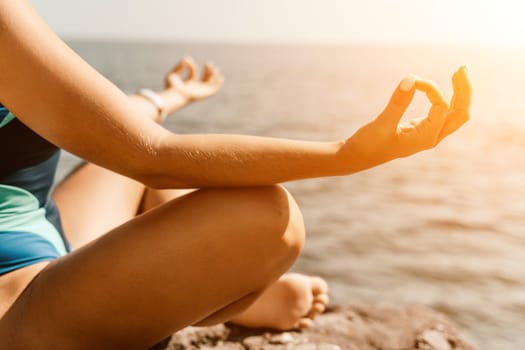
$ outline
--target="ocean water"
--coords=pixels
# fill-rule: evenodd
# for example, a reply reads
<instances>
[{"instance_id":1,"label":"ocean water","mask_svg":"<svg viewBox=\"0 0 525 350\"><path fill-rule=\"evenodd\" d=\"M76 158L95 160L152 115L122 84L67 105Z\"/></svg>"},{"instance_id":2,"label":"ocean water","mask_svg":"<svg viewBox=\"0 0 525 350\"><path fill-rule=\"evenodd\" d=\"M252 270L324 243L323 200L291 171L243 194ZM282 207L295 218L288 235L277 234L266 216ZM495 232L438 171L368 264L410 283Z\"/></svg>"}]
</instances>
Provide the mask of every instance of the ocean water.
<instances>
[{"instance_id":1,"label":"ocean water","mask_svg":"<svg viewBox=\"0 0 525 350\"><path fill-rule=\"evenodd\" d=\"M418 47L238 46L229 45L100 43L72 42L72 47L93 66L124 90L131 92L141 87L160 88L163 76L183 55L191 55L201 62L212 59L226 75L226 83L217 96L179 111L168 120L167 127L178 133L237 133L310 140L339 140L350 136L359 126L375 117L383 109L397 83L409 72L435 80L449 97L452 92L450 77L457 67L466 63L470 68L473 87L472 120L435 149L351 176L308 180L286 184L302 208L308 233L306 247L294 270L322 276L330 283L332 299L335 303L360 302L402 304L425 304L449 315L482 350L525 349L525 64L525 50L448 47ZM406 115L413 117L425 115L429 104L419 94ZM59 171L60 178L79 160L65 153Z\"/></svg>"}]
</instances>

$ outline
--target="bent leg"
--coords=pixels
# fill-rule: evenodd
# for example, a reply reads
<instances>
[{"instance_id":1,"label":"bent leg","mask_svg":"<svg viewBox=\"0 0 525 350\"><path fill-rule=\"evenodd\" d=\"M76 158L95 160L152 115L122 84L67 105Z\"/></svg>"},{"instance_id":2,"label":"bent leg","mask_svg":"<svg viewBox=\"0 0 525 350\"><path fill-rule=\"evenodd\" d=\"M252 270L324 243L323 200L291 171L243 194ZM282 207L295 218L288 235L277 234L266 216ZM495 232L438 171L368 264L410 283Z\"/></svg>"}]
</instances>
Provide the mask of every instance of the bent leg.
<instances>
[{"instance_id":1,"label":"bent leg","mask_svg":"<svg viewBox=\"0 0 525 350\"><path fill-rule=\"evenodd\" d=\"M95 239L108 230L144 212L194 191L185 189L159 190L137 185L134 181L90 164L83 167L72 175L59 187L57 199L59 207L65 209L66 230L70 237L77 238L74 243L78 246L78 238L83 237L89 240ZM321 279L308 276L286 274L259 295L252 295L199 322L198 325L213 325L227 320L244 326L288 329L308 326L317 315L324 310L328 301L326 283ZM66 214L70 213L76 213L75 217ZM244 311L240 312L246 308L244 304L251 306ZM231 319L226 318L227 314L231 315ZM106 193L113 193L109 198ZM95 205L102 201L103 205ZM139 205L141 193L143 194Z\"/></svg>"},{"instance_id":2,"label":"bent leg","mask_svg":"<svg viewBox=\"0 0 525 350\"><path fill-rule=\"evenodd\" d=\"M326 281L320 277L310 276L294 273L286 273L259 294L249 296L231 306L220 311L218 315L214 314L195 325L200 326L208 326L227 321L246 327L269 328L285 330L311 327L314 319L325 310L329 302L328 289ZM172 199L195 191L182 189L172 190L159 190L146 188L141 207L141 211L147 211ZM227 314L233 317L225 318Z\"/></svg>"},{"instance_id":3,"label":"bent leg","mask_svg":"<svg viewBox=\"0 0 525 350\"><path fill-rule=\"evenodd\" d=\"M64 231L68 239L74 248L78 248L99 237L103 234L136 216L145 191L145 186L136 181L91 163L85 163L75 170L58 185L53 192L53 198L59 210Z\"/></svg>"},{"instance_id":4,"label":"bent leg","mask_svg":"<svg viewBox=\"0 0 525 350\"><path fill-rule=\"evenodd\" d=\"M199 322L196 326L208 326L227 321L246 327L269 328L285 330L311 327L314 319L325 310L329 302L328 289L326 281L320 277L310 276L294 273L286 273L259 294L249 296L229 307ZM140 211L147 211L172 199L192 192L195 190L159 190L146 188ZM224 317L231 314L231 318Z\"/></svg>"},{"instance_id":5,"label":"bent leg","mask_svg":"<svg viewBox=\"0 0 525 350\"><path fill-rule=\"evenodd\" d=\"M150 211L117 228L82 248L48 265L21 296L0 322L0 347L11 349L114 349L121 345L131 349L145 349L177 330L215 315L219 321L222 309L224 321L247 306L251 301L290 267L302 248L304 233L301 215L293 199L281 187L262 187L258 188L198 190Z\"/></svg>"}]
</instances>

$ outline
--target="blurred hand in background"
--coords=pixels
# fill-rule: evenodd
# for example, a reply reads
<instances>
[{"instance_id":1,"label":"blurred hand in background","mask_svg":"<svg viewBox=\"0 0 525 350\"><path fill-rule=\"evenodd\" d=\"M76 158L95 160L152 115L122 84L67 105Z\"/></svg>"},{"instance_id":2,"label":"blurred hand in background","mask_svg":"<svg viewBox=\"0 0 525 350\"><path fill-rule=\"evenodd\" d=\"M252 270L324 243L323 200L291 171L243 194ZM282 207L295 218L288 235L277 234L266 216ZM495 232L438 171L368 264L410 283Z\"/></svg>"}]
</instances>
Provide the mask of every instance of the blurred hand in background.
<instances>
[{"instance_id":1,"label":"blurred hand in background","mask_svg":"<svg viewBox=\"0 0 525 350\"><path fill-rule=\"evenodd\" d=\"M165 89L175 91L184 97L190 102L197 101L214 95L220 88L224 82L224 78L218 68L211 63L205 64L201 76L198 75L198 69L196 64L192 58L186 57L181 60L167 75L165 79Z\"/></svg>"}]
</instances>

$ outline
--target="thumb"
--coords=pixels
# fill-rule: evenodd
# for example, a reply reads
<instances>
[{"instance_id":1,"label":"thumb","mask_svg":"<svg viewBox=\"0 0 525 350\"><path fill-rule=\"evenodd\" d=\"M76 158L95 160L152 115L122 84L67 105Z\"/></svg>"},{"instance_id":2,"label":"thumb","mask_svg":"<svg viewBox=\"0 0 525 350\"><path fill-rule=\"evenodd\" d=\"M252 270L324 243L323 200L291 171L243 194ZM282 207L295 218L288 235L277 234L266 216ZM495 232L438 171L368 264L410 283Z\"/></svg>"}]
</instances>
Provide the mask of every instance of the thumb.
<instances>
[{"instance_id":1,"label":"thumb","mask_svg":"<svg viewBox=\"0 0 525 350\"><path fill-rule=\"evenodd\" d=\"M195 61L190 57L184 57L172 70L170 73L173 73L180 76L184 81L189 81L195 79L196 75L196 70L197 70ZM184 76L184 74L186 71L188 75Z\"/></svg>"},{"instance_id":2,"label":"thumb","mask_svg":"<svg viewBox=\"0 0 525 350\"><path fill-rule=\"evenodd\" d=\"M413 98L415 92L415 88L416 78L411 75L407 75L400 83L394 92L388 104L384 110L377 118L377 120L396 127L401 119L404 113L410 104Z\"/></svg>"},{"instance_id":3,"label":"thumb","mask_svg":"<svg viewBox=\"0 0 525 350\"><path fill-rule=\"evenodd\" d=\"M188 66L188 59L189 58L185 57L184 58L180 60L178 64L172 69L170 73L175 73L173 74L181 75L183 72Z\"/></svg>"}]
</instances>

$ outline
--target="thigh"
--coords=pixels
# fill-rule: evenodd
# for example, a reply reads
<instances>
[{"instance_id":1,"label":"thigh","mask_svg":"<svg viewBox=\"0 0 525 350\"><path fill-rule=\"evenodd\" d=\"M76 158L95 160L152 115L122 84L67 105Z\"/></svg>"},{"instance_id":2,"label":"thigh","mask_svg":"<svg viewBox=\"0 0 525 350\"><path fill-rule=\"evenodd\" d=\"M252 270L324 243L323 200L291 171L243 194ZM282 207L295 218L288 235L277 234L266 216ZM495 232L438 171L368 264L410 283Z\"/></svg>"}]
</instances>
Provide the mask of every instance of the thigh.
<instances>
[{"instance_id":1,"label":"thigh","mask_svg":"<svg viewBox=\"0 0 525 350\"><path fill-rule=\"evenodd\" d=\"M0 276L0 320L5 313L39 272L50 262L48 261L42 261L19 269L4 275Z\"/></svg>"},{"instance_id":2,"label":"thigh","mask_svg":"<svg viewBox=\"0 0 525 350\"><path fill-rule=\"evenodd\" d=\"M139 182L90 163L83 164L59 184L53 193L53 198L59 210L65 233L74 248L82 246L97 238L103 234L142 213L164 203L193 191L177 189L158 190L148 188Z\"/></svg>"},{"instance_id":3,"label":"thigh","mask_svg":"<svg viewBox=\"0 0 525 350\"><path fill-rule=\"evenodd\" d=\"M261 290L287 270L301 250L304 231L297 206L285 191L277 187L249 189L221 190L199 190L154 209L120 226L91 243L49 264L15 303L0 322L0 348L19 349L113 349L117 346L125 346L130 349L145 349L178 329L197 322L235 301Z\"/></svg>"},{"instance_id":4,"label":"thigh","mask_svg":"<svg viewBox=\"0 0 525 350\"><path fill-rule=\"evenodd\" d=\"M62 224L65 234L73 247L77 248L97 238L104 233L127 221L136 216L146 187L139 182L90 163L85 163L75 170L58 185L52 195L60 213Z\"/></svg>"}]
</instances>

